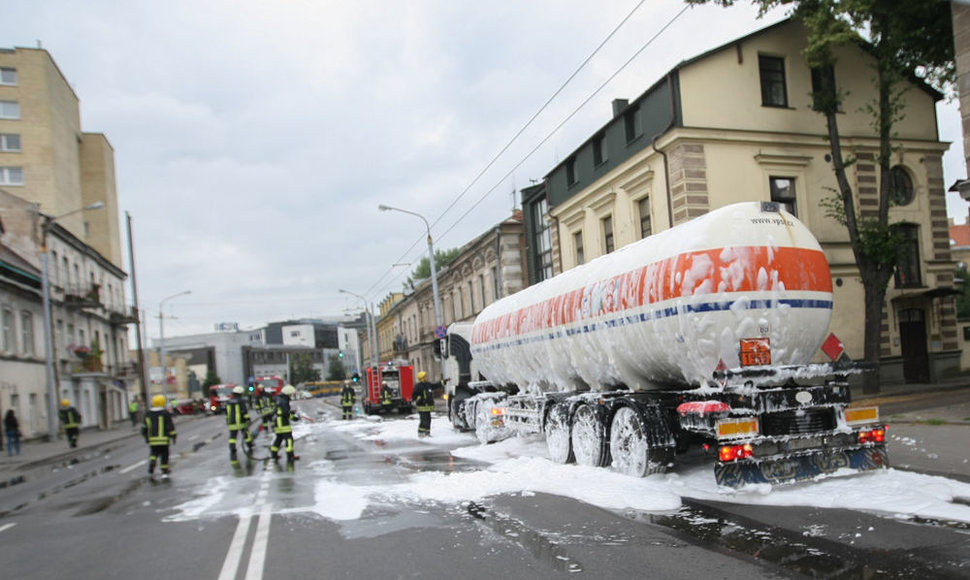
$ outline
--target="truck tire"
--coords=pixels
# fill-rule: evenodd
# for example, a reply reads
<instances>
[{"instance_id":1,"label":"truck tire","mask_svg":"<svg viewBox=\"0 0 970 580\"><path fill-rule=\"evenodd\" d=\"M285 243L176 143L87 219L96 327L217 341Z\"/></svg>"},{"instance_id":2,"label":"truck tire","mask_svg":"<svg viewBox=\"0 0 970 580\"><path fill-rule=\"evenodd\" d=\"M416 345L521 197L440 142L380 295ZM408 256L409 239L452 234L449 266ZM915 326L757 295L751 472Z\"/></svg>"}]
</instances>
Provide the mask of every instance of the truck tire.
<instances>
[{"instance_id":1,"label":"truck tire","mask_svg":"<svg viewBox=\"0 0 970 580\"><path fill-rule=\"evenodd\" d=\"M616 410L611 422L610 449L613 468L619 472L637 477L643 477L655 473L664 473L673 459L675 446L674 439L661 410L655 406L643 406L623 405Z\"/></svg>"},{"instance_id":2,"label":"truck tire","mask_svg":"<svg viewBox=\"0 0 970 580\"><path fill-rule=\"evenodd\" d=\"M562 464L571 463L574 459L571 437L568 406L560 403L554 403L549 411L543 428L550 460L556 463Z\"/></svg>"},{"instance_id":3,"label":"truck tire","mask_svg":"<svg viewBox=\"0 0 970 580\"><path fill-rule=\"evenodd\" d=\"M576 409L573 415L571 434L571 446L576 462L581 465L595 467L602 467L607 465L608 445L605 426L601 417L598 407L587 404L580 404Z\"/></svg>"}]
</instances>

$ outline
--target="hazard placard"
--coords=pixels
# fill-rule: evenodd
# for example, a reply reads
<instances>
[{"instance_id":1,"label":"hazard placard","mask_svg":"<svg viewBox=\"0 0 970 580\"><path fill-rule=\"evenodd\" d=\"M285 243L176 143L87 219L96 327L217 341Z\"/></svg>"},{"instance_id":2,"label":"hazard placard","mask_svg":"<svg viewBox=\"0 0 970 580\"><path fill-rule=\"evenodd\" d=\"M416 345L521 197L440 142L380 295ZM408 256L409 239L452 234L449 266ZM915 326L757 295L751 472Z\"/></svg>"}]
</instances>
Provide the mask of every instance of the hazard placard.
<instances>
[{"instance_id":1,"label":"hazard placard","mask_svg":"<svg viewBox=\"0 0 970 580\"><path fill-rule=\"evenodd\" d=\"M742 367L771 365L770 340L766 337L761 338L743 339L740 340L740 361Z\"/></svg>"}]
</instances>

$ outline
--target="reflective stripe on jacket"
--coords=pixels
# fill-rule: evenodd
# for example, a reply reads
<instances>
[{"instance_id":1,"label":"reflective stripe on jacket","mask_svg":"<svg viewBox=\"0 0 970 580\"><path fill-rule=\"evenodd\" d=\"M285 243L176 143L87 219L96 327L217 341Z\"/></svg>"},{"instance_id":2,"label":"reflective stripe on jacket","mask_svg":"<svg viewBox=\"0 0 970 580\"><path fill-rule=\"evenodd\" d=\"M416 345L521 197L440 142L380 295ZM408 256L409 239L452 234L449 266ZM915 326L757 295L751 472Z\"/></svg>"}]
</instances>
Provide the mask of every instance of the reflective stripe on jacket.
<instances>
[{"instance_id":1,"label":"reflective stripe on jacket","mask_svg":"<svg viewBox=\"0 0 970 580\"><path fill-rule=\"evenodd\" d=\"M295 418L290 408L289 402L289 398L282 395L278 397L274 413L275 417L274 429L274 433L278 434L285 433L292 433L291 421Z\"/></svg>"},{"instance_id":2,"label":"reflective stripe on jacket","mask_svg":"<svg viewBox=\"0 0 970 580\"><path fill-rule=\"evenodd\" d=\"M244 401L240 398L232 398L227 404L226 408L227 414L226 419L229 430L237 430L244 429L249 421L248 411Z\"/></svg>"},{"instance_id":3,"label":"reflective stripe on jacket","mask_svg":"<svg viewBox=\"0 0 970 580\"><path fill-rule=\"evenodd\" d=\"M341 394L341 406L351 406L355 403L356 395L352 388L344 388Z\"/></svg>"},{"instance_id":4,"label":"reflective stripe on jacket","mask_svg":"<svg viewBox=\"0 0 970 580\"><path fill-rule=\"evenodd\" d=\"M149 445L169 445L170 441L176 434L173 421L170 413L163 409L153 408L146 416L144 424L142 428L142 433Z\"/></svg>"},{"instance_id":5,"label":"reflective stripe on jacket","mask_svg":"<svg viewBox=\"0 0 970 580\"><path fill-rule=\"evenodd\" d=\"M426 382L420 382L415 387L414 394L412 400L417 411L422 412L429 412L434 410L434 400L432 388L430 384Z\"/></svg>"},{"instance_id":6,"label":"reflective stripe on jacket","mask_svg":"<svg viewBox=\"0 0 970 580\"><path fill-rule=\"evenodd\" d=\"M80 420L80 415L74 407L68 407L59 411L60 419L66 428L78 428Z\"/></svg>"}]
</instances>

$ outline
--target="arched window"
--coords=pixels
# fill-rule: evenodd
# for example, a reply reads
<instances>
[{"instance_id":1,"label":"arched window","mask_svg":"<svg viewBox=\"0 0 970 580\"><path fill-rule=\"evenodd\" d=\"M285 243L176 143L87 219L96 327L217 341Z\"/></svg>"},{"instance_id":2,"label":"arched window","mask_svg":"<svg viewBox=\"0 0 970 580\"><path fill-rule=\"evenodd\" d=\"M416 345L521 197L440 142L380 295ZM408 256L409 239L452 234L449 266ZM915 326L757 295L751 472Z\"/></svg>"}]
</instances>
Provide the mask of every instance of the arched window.
<instances>
[{"instance_id":1,"label":"arched window","mask_svg":"<svg viewBox=\"0 0 970 580\"><path fill-rule=\"evenodd\" d=\"M915 196L913 182L907 171L901 166L897 165L891 169L890 200L894 205L904 206L909 204L913 201Z\"/></svg>"}]
</instances>

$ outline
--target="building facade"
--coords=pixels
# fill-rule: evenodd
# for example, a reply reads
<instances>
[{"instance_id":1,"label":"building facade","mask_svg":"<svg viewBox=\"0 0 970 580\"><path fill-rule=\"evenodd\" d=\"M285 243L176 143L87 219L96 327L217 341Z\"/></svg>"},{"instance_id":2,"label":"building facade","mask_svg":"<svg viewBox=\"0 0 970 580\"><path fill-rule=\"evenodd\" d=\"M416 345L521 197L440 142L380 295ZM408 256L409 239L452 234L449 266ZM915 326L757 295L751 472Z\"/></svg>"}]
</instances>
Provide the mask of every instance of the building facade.
<instances>
[{"instance_id":1,"label":"building facade","mask_svg":"<svg viewBox=\"0 0 970 580\"><path fill-rule=\"evenodd\" d=\"M806 36L801 24L789 19L678 65L634 101L614 100L611 119L548 173L543 183L522 192L530 281L539 281L717 208L740 201L776 201L784 203L818 237L831 267L835 303L831 331L845 344L849 357L863 357L862 289L845 228L827 214L820 201L832 197L836 187L823 117L811 109L813 74L802 56ZM906 256L889 288L883 314L882 379L926 382L959 370L960 355L953 304L953 263L950 259L941 154L949 147L938 139L935 105L942 95L915 81L904 94L905 117L896 124L892 173L896 190L890 221L901 223L909 240ZM858 46L840 49L834 75L846 97L839 123L845 155L857 161L848 169L861 215L874 216L878 194L878 140L870 125L872 118L862 112L875 93L871 83L872 57Z\"/></svg>"}]
</instances>

